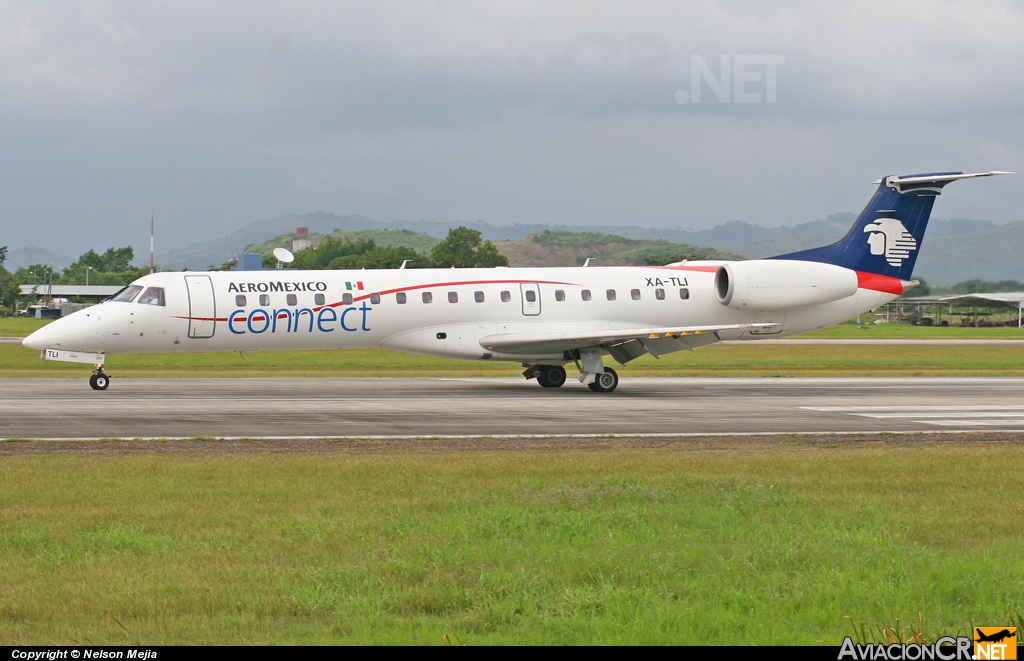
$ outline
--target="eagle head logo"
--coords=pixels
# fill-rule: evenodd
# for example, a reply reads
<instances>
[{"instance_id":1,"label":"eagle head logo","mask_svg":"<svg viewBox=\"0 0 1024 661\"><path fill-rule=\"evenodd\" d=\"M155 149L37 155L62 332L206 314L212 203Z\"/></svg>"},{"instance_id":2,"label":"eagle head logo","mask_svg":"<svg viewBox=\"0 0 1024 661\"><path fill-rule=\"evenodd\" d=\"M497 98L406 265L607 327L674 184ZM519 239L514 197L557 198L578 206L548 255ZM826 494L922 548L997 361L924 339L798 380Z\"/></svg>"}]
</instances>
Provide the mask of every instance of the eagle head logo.
<instances>
[{"instance_id":1,"label":"eagle head logo","mask_svg":"<svg viewBox=\"0 0 1024 661\"><path fill-rule=\"evenodd\" d=\"M872 255L883 255L890 266L900 267L903 260L909 257L910 251L917 250L917 242L900 220L893 218L878 218L864 228L864 232L869 234L867 241Z\"/></svg>"}]
</instances>

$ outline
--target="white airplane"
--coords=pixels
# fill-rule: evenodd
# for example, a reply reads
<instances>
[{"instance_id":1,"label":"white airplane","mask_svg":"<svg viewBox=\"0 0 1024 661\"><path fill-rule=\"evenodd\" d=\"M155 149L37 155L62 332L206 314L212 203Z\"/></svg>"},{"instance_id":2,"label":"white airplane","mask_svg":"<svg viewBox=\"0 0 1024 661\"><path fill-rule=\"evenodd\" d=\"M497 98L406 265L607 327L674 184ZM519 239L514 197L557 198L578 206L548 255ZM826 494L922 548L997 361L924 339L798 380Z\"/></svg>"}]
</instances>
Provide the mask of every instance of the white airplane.
<instances>
[{"instance_id":1,"label":"white airplane","mask_svg":"<svg viewBox=\"0 0 1024 661\"><path fill-rule=\"evenodd\" d=\"M578 380L596 392L612 392L619 383L615 370L602 364L606 354L622 364L648 353L655 356L727 340L753 340L799 334L839 323L889 302L917 284L910 278L936 195L951 181L1010 173L994 172L967 174L957 172L885 177L848 234L833 245L761 260L681 262L662 267L613 267L318 271L271 269L258 271L157 273L142 277L105 302L60 319L32 333L22 344L41 351L44 358L94 364L91 387L103 391L110 383L103 366L107 354L127 353L362 348L377 347L431 356L521 363L527 379L534 378L544 387L557 388L566 382L566 363L578 367Z\"/></svg>"}]
</instances>

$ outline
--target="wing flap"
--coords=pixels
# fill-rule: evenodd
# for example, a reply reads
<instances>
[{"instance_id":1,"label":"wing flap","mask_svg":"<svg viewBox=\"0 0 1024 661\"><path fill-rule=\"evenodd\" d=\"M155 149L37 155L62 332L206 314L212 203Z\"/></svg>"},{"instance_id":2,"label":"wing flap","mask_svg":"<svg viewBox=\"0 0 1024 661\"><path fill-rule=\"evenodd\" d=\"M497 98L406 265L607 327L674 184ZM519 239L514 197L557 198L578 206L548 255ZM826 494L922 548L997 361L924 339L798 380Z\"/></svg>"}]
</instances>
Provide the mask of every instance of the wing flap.
<instances>
[{"instance_id":1,"label":"wing flap","mask_svg":"<svg viewBox=\"0 0 1024 661\"><path fill-rule=\"evenodd\" d=\"M715 334L719 331L749 329L774 326L776 324L762 323L758 324L738 324L703 326L638 328L621 330L616 330L526 334L520 333L488 335L479 340L481 346L490 351L513 354L544 354L570 351L591 347L604 347L618 360L617 353L634 358L653 349L652 353L657 354L686 349L719 341ZM619 352L612 351L612 347L623 347Z\"/></svg>"}]
</instances>

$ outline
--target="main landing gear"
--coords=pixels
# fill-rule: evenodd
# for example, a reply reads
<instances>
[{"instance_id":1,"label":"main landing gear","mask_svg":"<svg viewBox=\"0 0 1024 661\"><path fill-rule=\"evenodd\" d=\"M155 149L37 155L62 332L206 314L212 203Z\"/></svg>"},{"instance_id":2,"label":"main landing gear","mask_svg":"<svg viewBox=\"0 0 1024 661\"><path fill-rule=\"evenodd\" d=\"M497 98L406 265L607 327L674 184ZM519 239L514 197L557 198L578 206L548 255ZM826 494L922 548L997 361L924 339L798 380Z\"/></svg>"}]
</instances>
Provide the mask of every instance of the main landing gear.
<instances>
[{"instance_id":1,"label":"main landing gear","mask_svg":"<svg viewBox=\"0 0 1024 661\"><path fill-rule=\"evenodd\" d=\"M108 388L110 381L110 377L103 372L102 368L97 368L89 379L89 383L92 389L97 390L105 390Z\"/></svg>"},{"instance_id":2,"label":"main landing gear","mask_svg":"<svg viewBox=\"0 0 1024 661\"><path fill-rule=\"evenodd\" d=\"M558 388L565 384L567 378L565 369L559 365L534 365L527 368L522 375L528 379L535 378L542 387L549 388Z\"/></svg>"},{"instance_id":3,"label":"main landing gear","mask_svg":"<svg viewBox=\"0 0 1024 661\"><path fill-rule=\"evenodd\" d=\"M523 374L528 379L535 378L540 385L545 388L558 388L564 385L567 379L564 367L557 365L535 365L527 368ZM619 381L618 375L613 368L604 367L602 373L592 374L593 380L586 385L594 392L611 392L616 389Z\"/></svg>"},{"instance_id":4,"label":"main landing gear","mask_svg":"<svg viewBox=\"0 0 1024 661\"><path fill-rule=\"evenodd\" d=\"M619 379L617 374L613 368L605 367L603 373L597 374L594 381L587 385L593 392L611 392L615 390L618 384Z\"/></svg>"},{"instance_id":5,"label":"main landing gear","mask_svg":"<svg viewBox=\"0 0 1024 661\"><path fill-rule=\"evenodd\" d=\"M555 365L557 366L541 366L539 375L537 377L538 382L542 387L549 388L560 388L566 381L566 372L564 367Z\"/></svg>"}]
</instances>

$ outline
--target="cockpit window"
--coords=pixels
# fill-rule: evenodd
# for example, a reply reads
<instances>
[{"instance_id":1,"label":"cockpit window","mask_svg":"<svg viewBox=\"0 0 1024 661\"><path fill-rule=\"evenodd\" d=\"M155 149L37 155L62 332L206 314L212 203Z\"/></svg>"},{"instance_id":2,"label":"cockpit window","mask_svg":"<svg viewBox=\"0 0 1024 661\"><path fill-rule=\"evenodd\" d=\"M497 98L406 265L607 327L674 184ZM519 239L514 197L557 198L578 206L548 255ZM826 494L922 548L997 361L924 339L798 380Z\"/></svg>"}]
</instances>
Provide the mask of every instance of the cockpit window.
<instances>
[{"instance_id":1,"label":"cockpit window","mask_svg":"<svg viewBox=\"0 0 1024 661\"><path fill-rule=\"evenodd\" d=\"M138 304L161 306L165 306L164 292L164 288L154 287L150 287L138 298Z\"/></svg>"},{"instance_id":2,"label":"cockpit window","mask_svg":"<svg viewBox=\"0 0 1024 661\"><path fill-rule=\"evenodd\" d=\"M112 301L121 302L132 302L143 289L143 286L131 285L123 289L111 298Z\"/></svg>"}]
</instances>

